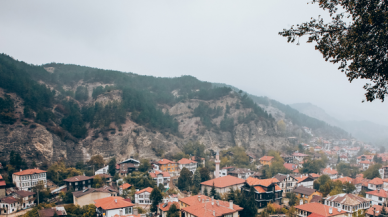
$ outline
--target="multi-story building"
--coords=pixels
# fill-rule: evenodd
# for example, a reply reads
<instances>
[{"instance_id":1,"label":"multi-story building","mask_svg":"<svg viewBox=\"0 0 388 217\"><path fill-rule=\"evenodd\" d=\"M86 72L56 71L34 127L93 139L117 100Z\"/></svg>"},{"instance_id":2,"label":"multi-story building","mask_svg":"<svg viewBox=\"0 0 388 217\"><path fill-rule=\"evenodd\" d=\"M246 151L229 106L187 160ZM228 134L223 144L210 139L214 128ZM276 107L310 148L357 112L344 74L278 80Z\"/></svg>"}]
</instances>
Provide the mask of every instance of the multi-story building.
<instances>
[{"instance_id":1,"label":"multi-story building","mask_svg":"<svg viewBox=\"0 0 388 217\"><path fill-rule=\"evenodd\" d=\"M152 178L156 181L158 187L161 183L164 187L165 188L169 188L170 178L170 174L167 172L162 172L157 171L149 173Z\"/></svg>"},{"instance_id":2,"label":"multi-story building","mask_svg":"<svg viewBox=\"0 0 388 217\"><path fill-rule=\"evenodd\" d=\"M305 175L293 175L294 178L298 180L297 183L298 188L300 186L301 186L312 189L313 187L313 183L315 179L313 177L309 176L307 174Z\"/></svg>"},{"instance_id":3,"label":"multi-story building","mask_svg":"<svg viewBox=\"0 0 388 217\"><path fill-rule=\"evenodd\" d=\"M180 210L180 206L178 202L168 202L164 203L160 203L158 206L157 215L158 213L160 217L167 217L168 212L171 206L174 204L177 209Z\"/></svg>"},{"instance_id":4,"label":"multi-story building","mask_svg":"<svg viewBox=\"0 0 388 217\"><path fill-rule=\"evenodd\" d=\"M368 209L365 213L365 217L372 217L379 216L381 213L383 206L375 205L374 205ZM384 208L386 213L388 213L388 207L386 207Z\"/></svg>"},{"instance_id":5,"label":"multi-story building","mask_svg":"<svg viewBox=\"0 0 388 217\"><path fill-rule=\"evenodd\" d=\"M6 183L2 176L0 174L0 198L4 197L5 195L6 197Z\"/></svg>"},{"instance_id":6,"label":"multi-story building","mask_svg":"<svg viewBox=\"0 0 388 217\"><path fill-rule=\"evenodd\" d=\"M327 175L333 180L333 179L337 179L338 177L338 172L335 170L329 167L325 167L327 168L321 169L321 173Z\"/></svg>"},{"instance_id":7,"label":"multi-story building","mask_svg":"<svg viewBox=\"0 0 388 217\"><path fill-rule=\"evenodd\" d=\"M384 183L382 179L377 177L373 179L368 182L368 189L371 190L375 190L382 189L383 187L383 183Z\"/></svg>"},{"instance_id":8,"label":"multi-story building","mask_svg":"<svg viewBox=\"0 0 388 217\"><path fill-rule=\"evenodd\" d=\"M170 173L171 176L177 176L179 173L179 168L177 163L173 161L171 161L167 159L162 159L155 164L157 164L160 171L162 172L166 172Z\"/></svg>"},{"instance_id":9,"label":"multi-story building","mask_svg":"<svg viewBox=\"0 0 388 217\"><path fill-rule=\"evenodd\" d=\"M370 199L361 197L357 195L351 194L342 193L324 198L324 204L328 206L332 207L336 209L342 210L347 212L347 217L352 217L354 213L355 213L357 217L359 214L364 214L366 210L370 208L371 204L371 200Z\"/></svg>"},{"instance_id":10,"label":"multi-story building","mask_svg":"<svg viewBox=\"0 0 388 217\"><path fill-rule=\"evenodd\" d=\"M265 165L266 165L270 166L272 162L274 159L274 157L272 156L264 156L259 159L260 163L260 164Z\"/></svg>"},{"instance_id":11,"label":"multi-story building","mask_svg":"<svg viewBox=\"0 0 388 217\"><path fill-rule=\"evenodd\" d=\"M232 187L235 191L236 190L241 188L245 182L245 180L243 179L228 175L226 176L217 178L206 181L201 183L201 191L203 195L205 191L205 188L207 192L211 192L210 191L214 184L214 186L216 191L221 194L224 193L228 193Z\"/></svg>"},{"instance_id":12,"label":"multi-story building","mask_svg":"<svg viewBox=\"0 0 388 217\"><path fill-rule=\"evenodd\" d=\"M286 154L281 154L280 156L282 157L285 163L293 163L293 156Z\"/></svg>"},{"instance_id":13,"label":"multi-story building","mask_svg":"<svg viewBox=\"0 0 388 217\"><path fill-rule=\"evenodd\" d=\"M318 217L347 217L347 212L341 209L336 209L332 207L319 203L313 202L315 203L309 203L301 205L295 206L296 211L296 215L299 217L315 216Z\"/></svg>"},{"instance_id":14,"label":"multi-story building","mask_svg":"<svg viewBox=\"0 0 388 217\"><path fill-rule=\"evenodd\" d=\"M42 184L46 189L47 185L47 182L46 171L37 169L29 169L25 170L21 170L18 172L13 173L12 178L14 185L20 189L21 190L27 191L31 190L31 188L39 184Z\"/></svg>"},{"instance_id":15,"label":"multi-story building","mask_svg":"<svg viewBox=\"0 0 388 217\"><path fill-rule=\"evenodd\" d=\"M27 191L14 191L16 192L12 193L14 198L18 199L22 199L21 200L20 208L22 209L26 209L34 206L35 204L34 202L36 198L33 196L37 193L33 192Z\"/></svg>"},{"instance_id":16,"label":"multi-story building","mask_svg":"<svg viewBox=\"0 0 388 217\"><path fill-rule=\"evenodd\" d=\"M72 189L75 191L84 190L87 188L91 188L93 184L93 177L86 176L80 175L82 176L75 176L64 180L65 184L66 185L68 190Z\"/></svg>"},{"instance_id":17,"label":"multi-story building","mask_svg":"<svg viewBox=\"0 0 388 217\"><path fill-rule=\"evenodd\" d=\"M366 198L370 199L372 201L372 205L378 205L382 206L387 200L388 195L386 191L382 189L379 189L377 190L366 192Z\"/></svg>"},{"instance_id":18,"label":"multi-story building","mask_svg":"<svg viewBox=\"0 0 388 217\"><path fill-rule=\"evenodd\" d=\"M135 203L141 205L148 205L152 203L152 201L150 199L150 195L153 189L154 188L148 187L139 191L135 192Z\"/></svg>"},{"instance_id":19,"label":"multi-story building","mask_svg":"<svg viewBox=\"0 0 388 217\"><path fill-rule=\"evenodd\" d=\"M252 170L244 168L235 168L235 169L229 172L228 171L228 175L236 177L243 179L247 179L248 177L252 176L254 172Z\"/></svg>"},{"instance_id":20,"label":"multi-story building","mask_svg":"<svg viewBox=\"0 0 388 217\"><path fill-rule=\"evenodd\" d=\"M298 199L299 199L299 204L305 204L310 203L314 196L322 196L322 193L321 193L316 190L311 188L307 188L303 186L296 187L293 191Z\"/></svg>"},{"instance_id":21,"label":"multi-story building","mask_svg":"<svg viewBox=\"0 0 388 217\"><path fill-rule=\"evenodd\" d=\"M351 162L350 161L350 159L345 155L341 155L340 157L340 161L347 163Z\"/></svg>"},{"instance_id":22,"label":"multi-story building","mask_svg":"<svg viewBox=\"0 0 388 217\"><path fill-rule=\"evenodd\" d=\"M128 159L123 161L119 163L118 162L119 170L120 171L118 171L120 175L124 176L134 171L137 171L140 164L141 163L137 160L130 158Z\"/></svg>"},{"instance_id":23,"label":"multi-story building","mask_svg":"<svg viewBox=\"0 0 388 217\"><path fill-rule=\"evenodd\" d=\"M278 186L283 190L283 196L284 198L285 194L290 192L296 187L297 183L298 180L293 177L294 176L288 175L278 174L274 176L279 182Z\"/></svg>"},{"instance_id":24,"label":"multi-story building","mask_svg":"<svg viewBox=\"0 0 388 217\"><path fill-rule=\"evenodd\" d=\"M223 167L223 168L219 170L219 175L218 177L228 176L226 175L230 174L228 173L234 170L236 168L231 166L230 166L228 167ZM216 172L214 171L214 175L216 178L216 174L215 174Z\"/></svg>"},{"instance_id":25,"label":"multi-story building","mask_svg":"<svg viewBox=\"0 0 388 217\"><path fill-rule=\"evenodd\" d=\"M383 166L383 167L379 169L380 177L383 179L388 179L388 166Z\"/></svg>"},{"instance_id":26,"label":"multi-story building","mask_svg":"<svg viewBox=\"0 0 388 217\"><path fill-rule=\"evenodd\" d=\"M252 185L254 189L256 206L260 209L266 207L269 202L279 204L281 204L282 197L283 191L278 185L280 183L278 179L274 178L266 179L258 179L250 177L246 180L246 184L241 187L241 191L244 196L248 196L250 189Z\"/></svg>"},{"instance_id":27,"label":"multi-story building","mask_svg":"<svg viewBox=\"0 0 388 217\"><path fill-rule=\"evenodd\" d=\"M362 170L367 170L370 166L370 165L374 164L372 162L365 160L367 161L362 161L358 162L358 165L360 165Z\"/></svg>"},{"instance_id":28,"label":"multi-story building","mask_svg":"<svg viewBox=\"0 0 388 217\"><path fill-rule=\"evenodd\" d=\"M128 200L121 197L105 197L107 198L98 199L93 202L95 202L96 210L97 217L108 217L121 216L133 214L133 208L134 204L129 201Z\"/></svg>"},{"instance_id":29,"label":"multi-story building","mask_svg":"<svg viewBox=\"0 0 388 217\"><path fill-rule=\"evenodd\" d=\"M182 159L178 161L179 169L179 170L183 170L181 169L185 168L192 172L192 174L194 174L197 168L197 162L189 159L183 158Z\"/></svg>"},{"instance_id":30,"label":"multi-story building","mask_svg":"<svg viewBox=\"0 0 388 217\"><path fill-rule=\"evenodd\" d=\"M17 211L20 204L17 199L11 196L7 196L0 199L0 214L11 214Z\"/></svg>"},{"instance_id":31,"label":"multi-story building","mask_svg":"<svg viewBox=\"0 0 388 217\"><path fill-rule=\"evenodd\" d=\"M363 161L368 161L372 163L374 158L374 155L360 155L362 156L358 156L357 159L357 163L359 163Z\"/></svg>"}]
</instances>

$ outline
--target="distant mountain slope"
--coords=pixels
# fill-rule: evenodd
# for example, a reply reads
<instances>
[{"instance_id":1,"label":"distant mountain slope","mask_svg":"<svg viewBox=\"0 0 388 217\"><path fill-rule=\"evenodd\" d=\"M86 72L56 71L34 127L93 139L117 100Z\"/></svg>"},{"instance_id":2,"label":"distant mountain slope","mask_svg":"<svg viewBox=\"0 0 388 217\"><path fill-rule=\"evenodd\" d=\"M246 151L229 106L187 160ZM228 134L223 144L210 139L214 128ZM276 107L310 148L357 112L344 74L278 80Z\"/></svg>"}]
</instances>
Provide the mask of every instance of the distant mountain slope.
<instances>
[{"instance_id":1,"label":"distant mountain slope","mask_svg":"<svg viewBox=\"0 0 388 217\"><path fill-rule=\"evenodd\" d=\"M300 112L309 116L323 121L334 126L340 127L351 133L354 137L366 142L371 142L377 145L385 145L388 140L388 127L381 125L368 121L341 121L329 115L321 108L310 103L297 103L295 104L291 104L290 106L296 109Z\"/></svg>"}]
</instances>

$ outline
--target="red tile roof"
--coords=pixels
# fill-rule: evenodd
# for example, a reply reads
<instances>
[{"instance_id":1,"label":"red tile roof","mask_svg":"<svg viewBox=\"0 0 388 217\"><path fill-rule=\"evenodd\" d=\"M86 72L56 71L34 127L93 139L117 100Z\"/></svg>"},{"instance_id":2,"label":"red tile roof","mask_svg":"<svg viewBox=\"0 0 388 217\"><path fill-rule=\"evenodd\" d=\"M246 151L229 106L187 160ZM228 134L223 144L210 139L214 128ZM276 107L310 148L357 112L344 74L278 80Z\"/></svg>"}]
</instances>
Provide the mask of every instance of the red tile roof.
<instances>
[{"instance_id":1,"label":"red tile roof","mask_svg":"<svg viewBox=\"0 0 388 217\"><path fill-rule=\"evenodd\" d=\"M196 196L192 196L179 199L179 201L180 201L188 205L189 206L193 206L202 202L202 199L206 200L207 199L211 200L211 198L207 196L203 195L194 195Z\"/></svg>"},{"instance_id":2,"label":"red tile roof","mask_svg":"<svg viewBox=\"0 0 388 217\"><path fill-rule=\"evenodd\" d=\"M235 213L239 211L243 210L243 208L233 204L233 209L229 209L229 202L225 201L216 200L214 201L210 201L202 203L199 203L195 205L183 208L182 210L195 216L202 217L214 217L213 212L214 211L216 217L220 217L225 215Z\"/></svg>"},{"instance_id":3,"label":"red tile roof","mask_svg":"<svg viewBox=\"0 0 388 217\"><path fill-rule=\"evenodd\" d=\"M185 158L183 158L177 162L180 164L184 164L197 163L196 161Z\"/></svg>"},{"instance_id":4,"label":"red tile roof","mask_svg":"<svg viewBox=\"0 0 388 217\"><path fill-rule=\"evenodd\" d=\"M363 164L373 164L371 162L364 160L366 161L361 161L358 163Z\"/></svg>"},{"instance_id":5,"label":"red tile roof","mask_svg":"<svg viewBox=\"0 0 388 217\"><path fill-rule=\"evenodd\" d=\"M372 160L374 156L372 155L362 155L358 157L356 158L358 159L360 159L364 156L367 160L368 159Z\"/></svg>"},{"instance_id":6,"label":"red tile roof","mask_svg":"<svg viewBox=\"0 0 388 217\"><path fill-rule=\"evenodd\" d=\"M328 168L323 169L323 173L326 174L335 175L333 174L337 174L339 173L335 170L330 168L331 167L326 167Z\"/></svg>"},{"instance_id":7,"label":"red tile roof","mask_svg":"<svg viewBox=\"0 0 388 217\"><path fill-rule=\"evenodd\" d=\"M135 192L135 194L140 194L144 192L148 192L151 193L153 189L154 188L148 187L139 191Z\"/></svg>"},{"instance_id":8,"label":"red tile roof","mask_svg":"<svg viewBox=\"0 0 388 217\"><path fill-rule=\"evenodd\" d=\"M387 198L388 194L385 190L381 189L382 190L378 190L366 192L366 194L374 195L379 197L386 198Z\"/></svg>"},{"instance_id":9,"label":"red tile roof","mask_svg":"<svg viewBox=\"0 0 388 217\"><path fill-rule=\"evenodd\" d=\"M99 200L94 200L96 208L100 207L104 210L118 209L120 208L129 207L133 207L134 205L133 203L126 201L121 197L105 197L107 198L97 199Z\"/></svg>"},{"instance_id":10,"label":"red tile roof","mask_svg":"<svg viewBox=\"0 0 388 217\"><path fill-rule=\"evenodd\" d=\"M334 181L341 181L342 183L346 183L347 182L352 183L353 179L349 177L344 177L336 179L332 180Z\"/></svg>"},{"instance_id":11,"label":"red tile roof","mask_svg":"<svg viewBox=\"0 0 388 217\"><path fill-rule=\"evenodd\" d=\"M374 216L374 208L376 212L375 215L375 216L379 216L380 211L381 213L382 207L383 206L377 205L373 205L372 207L368 209L365 213L371 216ZM388 212L388 207L385 207L386 212Z\"/></svg>"},{"instance_id":12,"label":"red tile roof","mask_svg":"<svg viewBox=\"0 0 388 217\"><path fill-rule=\"evenodd\" d=\"M295 173L299 173L299 169L296 169L292 171Z\"/></svg>"},{"instance_id":13,"label":"red tile roof","mask_svg":"<svg viewBox=\"0 0 388 217\"><path fill-rule=\"evenodd\" d=\"M149 173L152 178L156 178L158 176L156 175L162 174L163 177L170 177L170 174L167 172L163 172L155 171L154 173L150 172L152 173Z\"/></svg>"},{"instance_id":14,"label":"red tile roof","mask_svg":"<svg viewBox=\"0 0 388 217\"><path fill-rule=\"evenodd\" d=\"M12 173L15 175L19 175L17 176L24 175L30 175L35 174L44 173L47 171L36 169L26 169L28 170L24 170L19 172Z\"/></svg>"},{"instance_id":15,"label":"red tile roof","mask_svg":"<svg viewBox=\"0 0 388 217\"><path fill-rule=\"evenodd\" d=\"M169 164L176 164L176 162L171 161L167 159L163 159L159 161L158 160L158 164L162 165Z\"/></svg>"},{"instance_id":16,"label":"red tile roof","mask_svg":"<svg viewBox=\"0 0 388 217\"><path fill-rule=\"evenodd\" d=\"M226 176L217 178L206 181L201 183L201 185L212 186L213 186L213 182L216 188L223 188L231 186L245 183L245 180L243 179L228 175Z\"/></svg>"},{"instance_id":17,"label":"red tile roof","mask_svg":"<svg viewBox=\"0 0 388 217\"><path fill-rule=\"evenodd\" d=\"M308 155L307 154L299 153L294 153L291 155L296 156L303 157L307 157Z\"/></svg>"},{"instance_id":18,"label":"red tile roof","mask_svg":"<svg viewBox=\"0 0 388 217\"><path fill-rule=\"evenodd\" d=\"M163 205L166 203L162 203L158 205L158 208L163 211L166 212L168 211L172 204L175 204L176 208L179 209L180 209L180 206L178 202L168 202L166 206Z\"/></svg>"},{"instance_id":19,"label":"red tile roof","mask_svg":"<svg viewBox=\"0 0 388 217\"><path fill-rule=\"evenodd\" d=\"M259 179L251 177L248 177L246 181L248 185L253 186L251 185L255 186L258 185L266 187L274 183L274 184L279 183L279 180L275 179L277 178L263 179Z\"/></svg>"},{"instance_id":20,"label":"red tile roof","mask_svg":"<svg viewBox=\"0 0 388 217\"><path fill-rule=\"evenodd\" d=\"M128 183L125 183L121 185L120 188L124 190L130 188L131 188L132 185Z\"/></svg>"},{"instance_id":21,"label":"red tile roof","mask_svg":"<svg viewBox=\"0 0 388 217\"><path fill-rule=\"evenodd\" d=\"M383 180L380 178L377 177L373 179L368 183L371 184L378 185L382 185L383 184Z\"/></svg>"},{"instance_id":22,"label":"red tile roof","mask_svg":"<svg viewBox=\"0 0 388 217\"><path fill-rule=\"evenodd\" d=\"M314 213L325 217L338 215L347 213L347 212L343 210L340 212L336 209L326 205L318 203L310 203L306 204L295 206L296 209L298 209L312 213ZM329 213L329 209L331 208L332 212L332 214Z\"/></svg>"},{"instance_id":23,"label":"red tile roof","mask_svg":"<svg viewBox=\"0 0 388 217\"><path fill-rule=\"evenodd\" d=\"M5 180L0 180L0 186L6 186L6 184Z\"/></svg>"},{"instance_id":24,"label":"red tile roof","mask_svg":"<svg viewBox=\"0 0 388 217\"><path fill-rule=\"evenodd\" d=\"M316 178L320 177L320 175L315 173L310 173L309 175L314 178Z\"/></svg>"},{"instance_id":25,"label":"red tile roof","mask_svg":"<svg viewBox=\"0 0 388 217\"><path fill-rule=\"evenodd\" d=\"M270 161L275 157L271 156L264 156L260 158L260 161Z\"/></svg>"},{"instance_id":26,"label":"red tile roof","mask_svg":"<svg viewBox=\"0 0 388 217\"><path fill-rule=\"evenodd\" d=\"M283 166L287 169L292 171L293 170L297 168L297 165L295 164L288 163L284 163Z\"/></svg>"}]
</instances>

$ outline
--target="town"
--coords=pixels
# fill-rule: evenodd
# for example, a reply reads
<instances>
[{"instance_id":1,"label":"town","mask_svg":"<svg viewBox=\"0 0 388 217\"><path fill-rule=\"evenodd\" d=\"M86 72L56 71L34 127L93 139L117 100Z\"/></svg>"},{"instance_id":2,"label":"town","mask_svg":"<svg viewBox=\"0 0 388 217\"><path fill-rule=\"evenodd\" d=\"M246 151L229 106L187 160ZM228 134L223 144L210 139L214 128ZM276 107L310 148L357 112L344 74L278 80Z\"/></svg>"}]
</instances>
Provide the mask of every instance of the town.
<instances>
[{"instance_id":1,"label":"town","mask_svg":"<svg viewBox=\"0 0 388 217\"><path fill-rule=\"evenodd\" d=\"M197 142L188 143L180 154L166 156L160 159L138 159L132 156L117 162L115 158L105 159L100 155L92 156L88 162L78 162L74 165L67 166L61 161L48 165L27 165L17 152L10 152L10 161L2 164L2 174L0 184L0 211L2 215L51 217L52 216L84 216L137 217L150 216L173 217L215 216L226 217L248 216L331 217L374 216L385 215L387 211L388 187L388 154L383 147L374 147L353 139L328 140L314 137L308 143L299 143L296 137L288 137L295 145L284 150L266 150L260 155L246 152L243 147L234 147L223 150L205 150L205 146Z\"/></svg>"}]
</instances>

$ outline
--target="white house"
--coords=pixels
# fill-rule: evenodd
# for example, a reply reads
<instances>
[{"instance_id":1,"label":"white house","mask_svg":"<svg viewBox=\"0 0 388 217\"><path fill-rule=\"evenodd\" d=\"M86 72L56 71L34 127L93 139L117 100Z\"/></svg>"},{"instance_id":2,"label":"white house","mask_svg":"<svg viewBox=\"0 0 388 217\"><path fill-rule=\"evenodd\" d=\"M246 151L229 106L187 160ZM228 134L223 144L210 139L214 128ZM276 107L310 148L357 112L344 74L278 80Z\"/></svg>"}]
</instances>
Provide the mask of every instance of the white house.
<instances>
[{"instance_id":1,"label":"white house","mask_svg":"<svg viewBox=\"0 0 388 217\"><path fill-rule=\"evenodd\" d=\"M107 198L97 199L99 200L94 200L96 208L96 211L97 217L103 217L101 216L108 217L113 217L116 215L122 216L123 215L129 214L133 214L133 208L134 204L130 202L130 200L129 199L125 199L121 197L105 197Z\"/></svg>"},{"instance_id":2,"label":"white house","mask_svg":"<svg viewBox=\"0 0 388 217\"><path fill-rule=\"evenodd\" d=\"M322 147L318 146L315 146L314 149L315 152L318 152L322 150Z\"/></svg>"},{"instance_id":3,"label":"white house","mask_svg":"<svg viewBox=\"0 0 388 217\"><path fill-rule=\"evenodd\" d=\"M160 185L158 184L162 184L164 187L165 188L169 188L170 178L170 174L167 172L162 172L157 171L149 173L152 178L156 181L158 187Z\"/></svg>"},{"instance_id":4,"label":"white house","mask_svg":"<svg viewBox=\"0 0 388 217\"><path fill-rule=\"evenodd\" d=\"M34 192L26 191L17 191L13 192L13 197L17 199L22 199L22 203L20 204L21 209L24 209L29 208L34 206L35 204L34 202L36 198L33 196L37 193Z\"/></svg>"},{"instance_id":5,"label":"white house","mask_svg":"<svg viewBox=\"0 0 388 217\"><path fill-rule=\"evenodd\" d=\"M368 189L371 190L378 190L383 188L383 184L384 184L383 180L381 178L377 178L377 177L368 182Z\"/></svg>"},{"instance_id":6,"label":"white house","mask_svg":"<svg viewBox=\"0 0 388 217\"><path fill-rule=\"evenodd\" d=\"M382 179L387 179L388 177L388 166L384 166L378 170L380 171L379 172Z\"/></svg>"},{"instance_id":7,"label":"white house","mask_svg":"<svg viewBox=\"0 0 388 217\"><path fill-rule=\"evenodd\" d=\"M19 210L21 208L19 207L20 203L14 197L10 196L8 196L0 199L0 213L3 214L10 214L15 212Z\"/></svg>"},{"instance_id":8,"label":"white house","mask_svg":"<svg viewBox=\"0 0 388 217\"><path fill-rule=\"evenodd\" d=\"M372 163L369 161L361 161L357 163L360 165L361 165L363 170L367 170Z\"/></svg>"},{"instance_id":9,"label":"white house","mask_svg":"<svg viewBox=\"0 0 388 217\"><path fill-rule=\"evenodd\" d=\"M281 182L277 185L283 190L283 196L285 196L285 194L291 192L297 185L298 180L291 175L288 175L278 174L273 177L280 181Z\"/></svg>"},{"instance_id":10,"label":"white house","mask_svg":"<svg viewBox=\"0 0 388 217\"><path fill-rule=\"evenodd\" d=\"M345 216L353 217L353 213L357 213L360 209L362 214L368 209L371 207L371 200L368 198L364 198L357 195L351 194L342 193L324 198L324 204L337 209L346 211L349 214Z\"/></svg>"},{"instance_id":11,"label":"white house","mask_svg":"<svg viewBox=\"0 0 388 217\"><path fill-rule=\"evenodd\" d=\"M313 183L315 179L311 177L306 174L307 175L298 175L300 176L294 175L293 177L298 180L296 185L298 186L296 187L302 186L306 188L311 188L312 190L313 186Z\"/></svg>"},{"instance_id":12,"label":"white house","mask_svg":"<svg viewBox=\"0 0 388 217\"><path fill-rule=\"evenodd\" d=\"M146 188L136 192L135 195L135 204L143 205L147 205L151 204L150 195L153 189L154 188L148 187Z\"/></svg>"},{"instance_id":13,"label":"white house","mask_svg":"<svg viewBox=\"0 0 388 217\"><path fill-rule=\"evenodd\" d=\"M232 171L236 168L229 166L231 167L223 167L223 168L219 170L219 176L217 177L223 177L228 175L228 172ZM214 174L215 176L215 171Z\"/></svg>"},{"instance_id":14,"label":"white house","mask_svg":"<svg viewBox=\"0 0 388 217\"><path fill-rule=\"evenodd\" d=\"M41 170L37 169L29 169L25 170L21 170L12 174L12 179L15 186L22 190L26 191L31 190L31 188L39 184L43 184L45 189L46 187L47 189L47 182L46 171Z\"/></svg>"},{"instance_id":15,"label":"white house","mask_svg":"<svg viewBox=\"0 0 388 217\"><path fill-rule=\"evenodd\" d=\"M229 175L242 179L246 179L251 176L252 176L254 172L252 170L244 168L237 168L233 170L228 172L228 176Z\"/></svg>"},{"instance_id":16,"label":"white house","mask_svg":"<svg viewBox=\"0 0 388 217\"><path fill-rule=\"evenodd\" d=\"M357 163L359 163L363 161L366 161L373 162L374 156L375 155L362 155L358 157L357 158Z\"/></svg>"},{"instance_id":17,"label":"white house","mask_svg":"<svg viewBox=\"0 0 388 217\"><path fill-rule=\"evenodd\" d=\"M349 162L350 162L349 158L345 155L341 155L340 157L340 161L348 163Z\"/></svg>"},{"instance_id":18,"label":"white house","mask_svg":"<svg viewBox=\"0 0 388 217\"><path fill-rule=\"evenodd\" d=\"M182 159L178 161L178 165L180 170L183 170L181 169L186 168L194 174L197 168L197 162L189 159L183 158Z\"/></svg>"},{"instance_id":19,"label":"white house","mask_svg":"<svg viewBox=\"0 0 388 217\"><path fill-rule=\"evenodd\" d=\"M109 174L109 165L106 165L106 166L102 168L97 170L96 172L95 170L95 175L102 174Z\"/></svg>"},{"instance_id":20,"label":"white house","mask_svg":"<svg viewBox=\"0 0 388 217\"><path fill-rule=\"evenodd\" d=\"M379 190L369 191L371 192L366 192L366 198L371 199L372 201L372 205L379 205L381 206L385 202L388 195L386 191L382 189L377 189Z\"/></svg>"}]
</instances>

